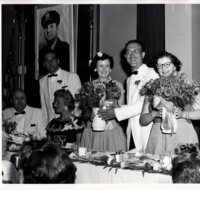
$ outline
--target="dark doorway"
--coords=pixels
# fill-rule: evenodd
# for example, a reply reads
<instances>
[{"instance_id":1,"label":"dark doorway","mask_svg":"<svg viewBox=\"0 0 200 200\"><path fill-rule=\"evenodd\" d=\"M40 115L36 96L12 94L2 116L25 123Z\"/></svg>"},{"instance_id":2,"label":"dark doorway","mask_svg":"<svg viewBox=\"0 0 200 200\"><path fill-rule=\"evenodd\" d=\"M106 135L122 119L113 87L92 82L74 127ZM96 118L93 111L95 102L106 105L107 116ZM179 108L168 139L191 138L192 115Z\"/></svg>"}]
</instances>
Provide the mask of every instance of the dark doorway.
<instances>
[{"instance_id":1,"label":"dark doorway","mask_svg":"<svg viewBox=\"0 0 200 200\"><path fill-rule=\"evenodd\" d=\"M82 83L90 80L90 74L91 74L89 65L90 55L90 25L93 15L92 17L92 13L93 5L79 5L78 8L78 34L77 53L77 72L80 78Z\"/></svg>"},{"instance_id":2,"label":"dark doorway","mask_svg":"<svg viewBox=\"0 0 200 200\"><path fill-rule=\"evenodd\" d=\"M150 5L146 4L145 5L141 4L137 6L137 39L141 40L144 43L146 52L145 61L148 66L152 66L152 60L154 56L158 51L165 50L165 5L163 4L154 4Z\"/></svg>"}]
</instances>

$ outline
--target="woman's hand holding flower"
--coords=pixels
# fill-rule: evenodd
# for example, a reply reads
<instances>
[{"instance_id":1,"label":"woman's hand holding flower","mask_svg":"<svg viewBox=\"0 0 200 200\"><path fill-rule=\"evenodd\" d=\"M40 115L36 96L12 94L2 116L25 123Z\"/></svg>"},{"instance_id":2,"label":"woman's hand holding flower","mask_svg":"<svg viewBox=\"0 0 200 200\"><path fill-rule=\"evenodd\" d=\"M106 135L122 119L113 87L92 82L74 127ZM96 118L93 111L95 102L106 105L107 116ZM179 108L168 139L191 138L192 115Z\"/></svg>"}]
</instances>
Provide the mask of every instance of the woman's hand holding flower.
<instances>
[{"instance_id":1,"label":"woman's hand holding flower","mask_svg":"<svg viewBox=\"0 0 200 200\"><path fill-rule=\"evenodd\" d=\"M151 113L152 120L153 119L157 117L160 117L161 119L162 115L162 109L158 111L153 110Z\"/></svg>"},{"instance_id":2,"label":"woman's hand holding flower","mask_svg":"<svg viewBox=\"0 0 200 200\"><path fill-rule=\"evenodd\" d=\"M153 108L157 108L155 109L160 110L162 107L162 98L156 95L153 97Z\"/></svg>"},{"instance_id":3,"label":"woman's hand holding flower","mask_svg":"<svg viewBox=\"0 0 200 200\"><path fill-rule=\"evenodd\" d=\"M180 108L176 108L174 114L175 115L177 119L182 118L183 118L183 112Z\"/></svg>"},{"instance_id":4,"label":"woman's hand holding flower","mask_svg":"<svg viewBox=\"0 0 200 200\"><path fill-rule=\"evenodd\" d=\"M107 109L101 109L98 111L98 115L104 120L108 120L112 119L116 117L115 115L114 108L111 108Z\"/></svg>"}]
</instances>

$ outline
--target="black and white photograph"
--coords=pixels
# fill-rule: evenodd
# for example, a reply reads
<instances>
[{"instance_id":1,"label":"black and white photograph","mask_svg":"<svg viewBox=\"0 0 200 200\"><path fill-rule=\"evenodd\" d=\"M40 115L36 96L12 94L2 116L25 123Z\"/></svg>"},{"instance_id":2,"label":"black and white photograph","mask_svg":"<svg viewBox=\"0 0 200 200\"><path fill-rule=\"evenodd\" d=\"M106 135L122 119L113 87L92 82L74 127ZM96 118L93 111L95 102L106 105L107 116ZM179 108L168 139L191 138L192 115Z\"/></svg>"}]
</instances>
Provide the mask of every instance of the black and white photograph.
<instances>
[{"instance_id":1,"label":"black and white photograph","mask_svg":"<svg viewBox=\"0 0 200 200\"><path fill-rule=\"evenodd\" d=\"M48 73L43 67L43 60L42 58L46 50L46 49L50 48L54 50L59 56L58 56L60 63L59 63L61 68L69 71L74 69L74 61L72 58L74 57L74 38L73 15L73 5L59 5L55 6L49 6L44 8L40 6L35 7L35 11L37 22L36 31L37 35L36 40L36 56L37 54L36 60L38 63L36 70L36 80ZM70 70L70 66L72 66L71 68ZM70 58L71 54L71 60Z\"/></svg>"},{"instance_id":2,"label":"black and white photograph","mask_svg":"<svg viewBox=\"0 0 200 200\"><path fill-rule=\"evenodd\" d=\"M176 187L188 185L190 189L198 188L200 181L200 62L199 56L200 48L200 4L190 2L176 3L172 2L140 3L90 3L50 3L12 4L5 1L1 5L1 27L2 39L1 43L2 103L2 136L2 177L1 188L9 188L11 184L32 186L39 184L47 188L50 184L75 186L114 187L153 187L158 189L163 186Z\"/></svg>"}]
</instances>

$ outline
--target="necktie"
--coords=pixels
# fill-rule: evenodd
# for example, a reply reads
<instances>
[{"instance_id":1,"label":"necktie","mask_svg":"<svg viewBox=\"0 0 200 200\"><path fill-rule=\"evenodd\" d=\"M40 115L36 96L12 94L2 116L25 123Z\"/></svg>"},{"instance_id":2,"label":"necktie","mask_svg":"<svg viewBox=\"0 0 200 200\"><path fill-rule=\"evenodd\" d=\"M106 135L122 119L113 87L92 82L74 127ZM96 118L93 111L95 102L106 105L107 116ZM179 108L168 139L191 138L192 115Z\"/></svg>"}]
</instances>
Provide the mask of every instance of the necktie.
<instances>
[{"instance_id":1,"label":"necktie","mask_svg":"<svg viewBox=\"0 0 200 200\"><path fill-rule=\"evenodd\" d=\"M138 73L138 71L133 71L133 73L131 74L137 75Z\"/></svg>"},{"instance_id":2,"label":"necktie","mask_svg":"<svg viewBox=\"0 0 200 200\"><path fill-rule=\"evenodd\" d=\"M13 114L17 115L21 114L25 114L25 111L21 111L23 112L16 112Z\"/></svg>"},{"instance_id":3,"label":"necktie","mask_svg":"<svg viewBox=\"0 0 200 200\"><path fill-rule=\"evenodd\" d=\"M51 74L47 76L49 77L48 78L59 76L56 74Z\"/></svg>"}]
</instances>

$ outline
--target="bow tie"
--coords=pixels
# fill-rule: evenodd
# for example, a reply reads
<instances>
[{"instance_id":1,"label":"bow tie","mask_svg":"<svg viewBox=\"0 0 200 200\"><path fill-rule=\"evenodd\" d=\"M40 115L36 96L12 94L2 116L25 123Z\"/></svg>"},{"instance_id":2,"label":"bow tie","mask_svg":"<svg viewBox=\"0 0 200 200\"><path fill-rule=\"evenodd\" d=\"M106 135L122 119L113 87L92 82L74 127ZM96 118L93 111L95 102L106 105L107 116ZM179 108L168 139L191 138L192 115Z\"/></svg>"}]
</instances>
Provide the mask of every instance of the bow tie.
<instances>
[{"instance_id":1,"label":"bow tie","mask_svg":"<svg viewBox=\"0 0 200 200\"><path fill-rule=\"evenodd\" d=\"M138 73L138 71L133 71L132 74L137 75Z\"/></svg>"},{"instance_id":2,"label":"bow tie","mask_svg":"<svg viewBox=\"0 0 200 200\"><path fill-rule=\"evenodd\" d=\"M49 77L48 78L59 76L56 74L51 74L47 76Z\"/></svg>"},{"instance_id":3,"label":"bow tie","mask_svg":"<svg viewBox=\"0 0 200 200\"><path fill-rule=\"evenodd\" d=\"M13 114L17 115L21 114L25 114L25 111L21 111L23 112L16 112Z\"/></svg>"}]
</instances>

